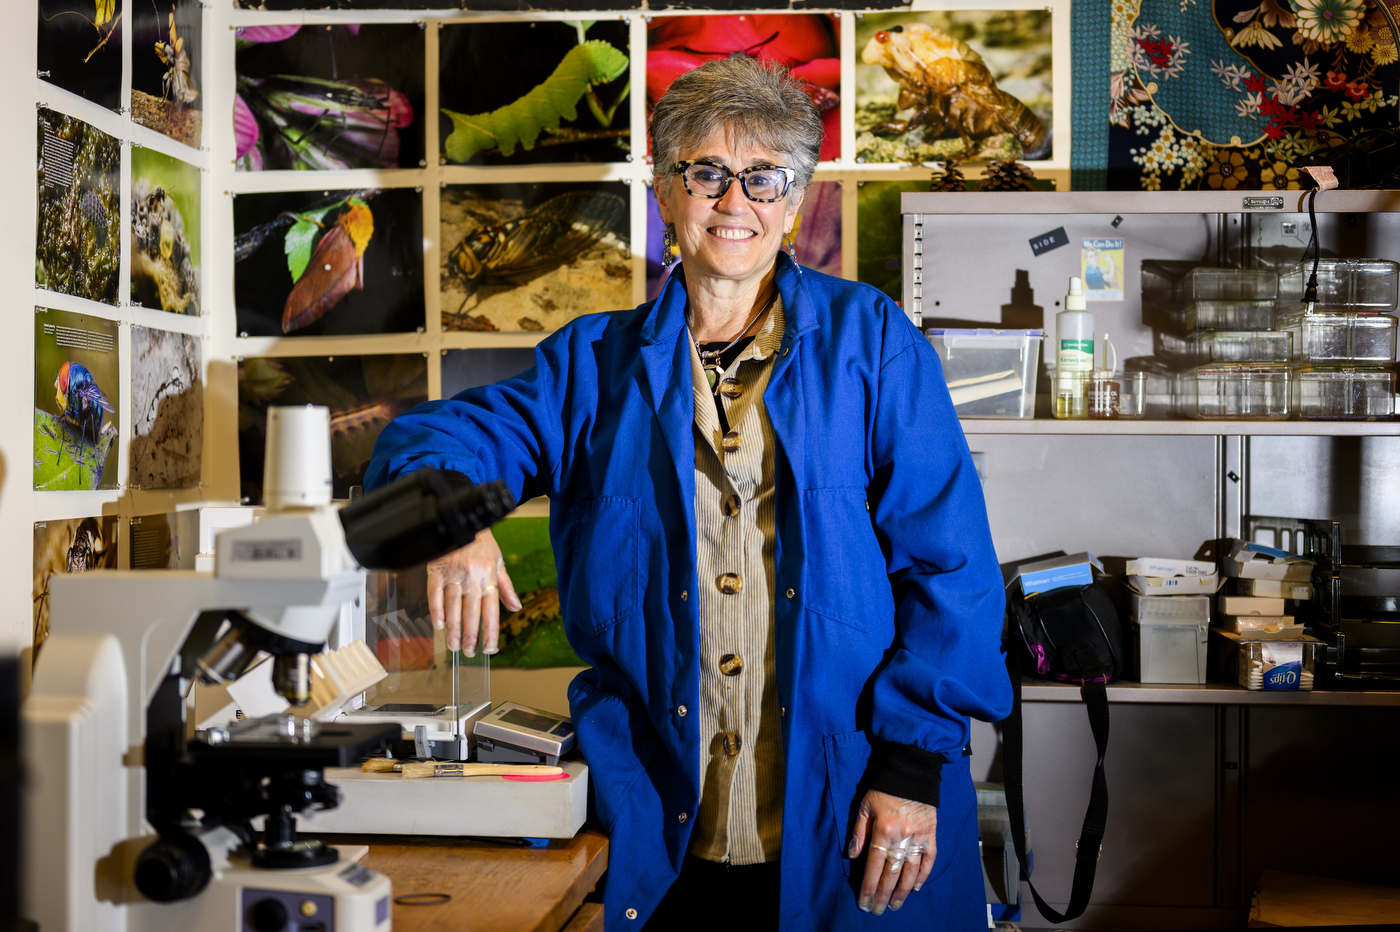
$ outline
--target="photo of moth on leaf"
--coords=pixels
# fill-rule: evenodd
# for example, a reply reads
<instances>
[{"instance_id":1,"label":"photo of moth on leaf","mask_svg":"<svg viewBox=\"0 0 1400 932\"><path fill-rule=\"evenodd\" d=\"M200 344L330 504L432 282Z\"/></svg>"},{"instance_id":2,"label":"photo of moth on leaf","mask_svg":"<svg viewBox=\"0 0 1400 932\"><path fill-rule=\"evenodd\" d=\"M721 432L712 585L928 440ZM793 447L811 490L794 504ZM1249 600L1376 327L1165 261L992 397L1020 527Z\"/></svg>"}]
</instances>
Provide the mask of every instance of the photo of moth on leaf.
<instances>
[{"instance_id":1,"label":"photo of moth on leaf","mask_svg":"<svg viewBox=\"0 0 1400 932\"><path fill-rule=\"evenodd\" d=\"M200 94L203 60L201 49L203 7L198 0L131 0L133 37L131 110L133 121L193 148L201 146L202 122L202 99Z\"/></svg>"},{"instance_id":2,"label":"photo of moth on leaf","mask_svg":"<svg viewBox=\"0 0 1400 932\"><path fill-rule=\"evenodd\" d=\"M41 491L109 489L117 485L117 450L120 373L116 342L118 326L117 322L64 311L35 308L34 456L33 461L34 488Z\"/></svg>"},{"instance_id":3,"label":"photo of moth on leaf","mask_svg":"<svg viewBox=\"0 0 1400 932\"><path fill-rule=\"evenodd\" d=\"M424 325L421 196L415 189L363 189L359 190L242 195L235 198L235 297L238 332L250 335L294 335L353 334L412 331Z\"/></svg>"},{"instance_id":4,"label":"photo of moth on leaf","mask_svg":"<svg viewBox=\"0 0 1400 932\"><path fill-rule=\"evenodd\" d=\"M629 186L615 182L445 186L441 193L441 313L446 331L536 331L556 329L581 314L632 307Z\"/></svg>"},{"instance_id":5,"label":"photo of moth on leaf","mask_svg":"<svg viewBox=\"0 0 1400 932\"><path fill-rule=\"evenodd\" d=\"M37 70L41 79L113 111L119 111L122 77L122 40L123 0L38 0ZM6 7L13 15L22 0L10 0Z\"/></svg>"},{"instance_id":6,"label":"photo of moth on leaf","mask_svg":"<svg viewBox=\"0 0 1400 932\"><path fill-rule=\"evenodd\" d=\"M424 157L424 30L417 24L311 26L293 25L241 27L236 30L234 118L236 169L240 171L419 167Z\"/></svg>"},{"instance_id":7,"label":"photo of moth on leaf","mask_svg":"<svg viewBox=\"0 0 1400 932\"><path fill-rule=\"evenodd\" d=\"M631 90L628 53L628 25L624 21L583 21L446 24L440 30L440 137L443 141L442 158L454 163L497 164L597 162L623 162L633 150L628 102Z\"/></svg>"}]
</instances>

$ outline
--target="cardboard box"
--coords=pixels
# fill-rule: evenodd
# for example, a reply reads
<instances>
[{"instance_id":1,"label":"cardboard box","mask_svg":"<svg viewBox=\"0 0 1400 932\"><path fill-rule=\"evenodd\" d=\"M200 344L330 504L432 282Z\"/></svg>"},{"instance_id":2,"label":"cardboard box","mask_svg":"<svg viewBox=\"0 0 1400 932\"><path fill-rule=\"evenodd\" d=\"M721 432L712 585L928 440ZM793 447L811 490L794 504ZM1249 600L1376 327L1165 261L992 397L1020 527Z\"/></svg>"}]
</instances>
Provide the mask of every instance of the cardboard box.
<instances>
[{"instance_id":1,"label":"cardboard box","mask_svg":"<svg viewBox=\"0 0 1400 932\"><path fill-rule=\"evenodd\" d=\"M1206 576L1186 576L1156 577L1132 575L1127 577L1127 585L1132 592L1142 595L1155 597L1162 596L1208 596L1214 594L1223 581L1216 575Z\"/></svg>"},{"instance_id":2,"label":"cardboard box","mask_svg":"<svg viewBox=\"0 0 1400 932\"><path fill-rule=\"evenodd\" d=\"M1088 585L1093 582L1093 570L1103 571L1102 563L1087 551L1072 555L1065 555L1018 566L1015 577L1020 580L1021 592L1027 596L1060 588Z\"/></svg>"},{"instance_id":3,"label":"cardboard box","mask_svg":"<svg viewBox=\"0 0 1400 932\"><path fill-rule=\"evenodd\" d=\"M1216 563L1152 557L1139 557L1128 560L1126 564L1126 573L1130 575L1155 578L1186 577L1208 577L1217 575Z\"/></svg>"},{"instance_id":4,"label":"cardboard box","mask_svg":"<svg viewBox=\"0 0 1400 932\"><path fill-rule=\"evenodd\" d=\"M1312 599L1313 594L1312 584L1306 582L1298 582L1283 580L1255 579L1239 579L1236 584L1236 590L1239 595L1259 597L1304 600Z\"/></svg>"},{"instance_id":5,"label":"cardboard box","mask_svg":"<svg viewBox=\"0 0 1400 932\"><path fill-rule=\"evenodd\" d=\"M1248 615L1246 616L1223 616L1221 627L1235 633L1261 636L1266 635L1285 637L1289 635L1300 635L1304 633L1303 626L1295 624L1294 616L1285 615L1271 616ZM1288 631L1289 628L1296 628L1296 631Z\"/></svg>"},{"instance_id":6,"label":"cardboard box","mask_svg":"<svg viewBox=\"0 0 1400 932\"><path fill-rule=\"evenodd\" d=\"M1309 582L1314 563L1300 556L1265 546L1236 539L1231 541L1231 549L1221 563L1226 576L1239 578L1296 581Z\"/></svg>"},{"instance_id":7,"label":"cardboard box","mask_svg":"<svg viewBox=\"0 0 1400 932\"><path fill-rule=\"evenodd\" d=\"M1269 598L1222 594L1217 599L1217 610L1222 614L1232 616L1282 616L1285 611L1285 601L1281 598Z\"/></svg>"}]
</instances>

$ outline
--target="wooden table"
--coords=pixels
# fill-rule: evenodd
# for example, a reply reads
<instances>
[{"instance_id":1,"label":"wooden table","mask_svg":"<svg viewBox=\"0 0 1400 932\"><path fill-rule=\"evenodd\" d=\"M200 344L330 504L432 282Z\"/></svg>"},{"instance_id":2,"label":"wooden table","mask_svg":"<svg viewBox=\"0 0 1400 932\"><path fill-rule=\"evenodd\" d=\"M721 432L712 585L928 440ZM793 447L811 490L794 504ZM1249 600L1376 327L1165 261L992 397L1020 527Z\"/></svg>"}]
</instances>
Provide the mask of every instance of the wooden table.
<instances>
[{"instance_id":1,"label":"wooden table","mask_svg":"<svg viewBox=\"0 0 1400 932\"><path fill-rule=\"evenodd\" d=\"M406 906L395 902L392 915L394 932L561 932L601 932L603 926L602 905L582 902L606 870L608 841L600 832L586 828L571 840L552 840L546 848L516 848L484 842L437 836L320 835L327 843L368 845L370 850L360 863L391 878L394 899L414 893L446 893L452 900L439 905Z\"/></svg>"}]
</instances>

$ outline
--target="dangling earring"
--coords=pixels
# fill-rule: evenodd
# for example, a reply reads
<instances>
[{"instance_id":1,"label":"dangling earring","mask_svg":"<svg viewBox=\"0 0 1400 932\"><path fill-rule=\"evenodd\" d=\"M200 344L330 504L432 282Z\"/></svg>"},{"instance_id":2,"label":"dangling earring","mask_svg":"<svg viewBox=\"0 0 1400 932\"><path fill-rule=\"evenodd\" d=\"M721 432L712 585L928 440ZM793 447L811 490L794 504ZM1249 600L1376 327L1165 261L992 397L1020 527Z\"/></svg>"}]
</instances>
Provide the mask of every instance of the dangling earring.
<instances>
[{"instance_id":1,"label":"dangling earring","mask_svg":"<svg viewBox=\"0 0 1400 932\"><path fill-rule=\"evenodd\" d=\"M790 257L795 265L797 264L797 258L794 240L792 231L788 231L784 236L784 242L788 249Z\"/></svg>"},{"instance_id":2,"label":"dangling earring","mask_svg":"<svg viewBox=\"0 0 1400 932\"><path fill-rule=\"evenodd\" d=\"M667 225L663 231L663 253L661 263L663 269L669 268L673 261L673 254L676 248L676 238L673 225Z\"/></svg>"}]
</instances>

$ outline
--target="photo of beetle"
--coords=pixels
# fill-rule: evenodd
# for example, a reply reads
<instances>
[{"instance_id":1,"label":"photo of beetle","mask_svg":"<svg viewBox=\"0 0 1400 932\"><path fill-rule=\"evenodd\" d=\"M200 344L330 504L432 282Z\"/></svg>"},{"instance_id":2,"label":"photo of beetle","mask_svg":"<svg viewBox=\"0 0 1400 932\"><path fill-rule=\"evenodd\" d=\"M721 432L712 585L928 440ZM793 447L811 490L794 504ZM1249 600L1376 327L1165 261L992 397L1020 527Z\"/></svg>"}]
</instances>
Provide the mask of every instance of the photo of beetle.
<instances>
[{"instance_id":1,"label":"photo of beetle","mask_svg":"<svg viewBox=\"0 0 1400 932\"><path fill-rule=\"evenodd\" d=\"M446 186L441 198L441 317L447 330L543 331L555 329L580 314L633 306L628 187L616 182Z\"/></svg>"},{"instance_id":2,"label":"photo of beetle","mask_svg":"<svg viewBox=\"0 0 1400 932\"><path fill-rule=\"evenodd\" d=\"M910 162L993 159L1047 159L1051 157L1052 92L1051 12L1020 9L1016 11L967 11L868 15L856 26L861 65L857 66L857 156L867 162Z\"/></svg>"}]
</instances>

